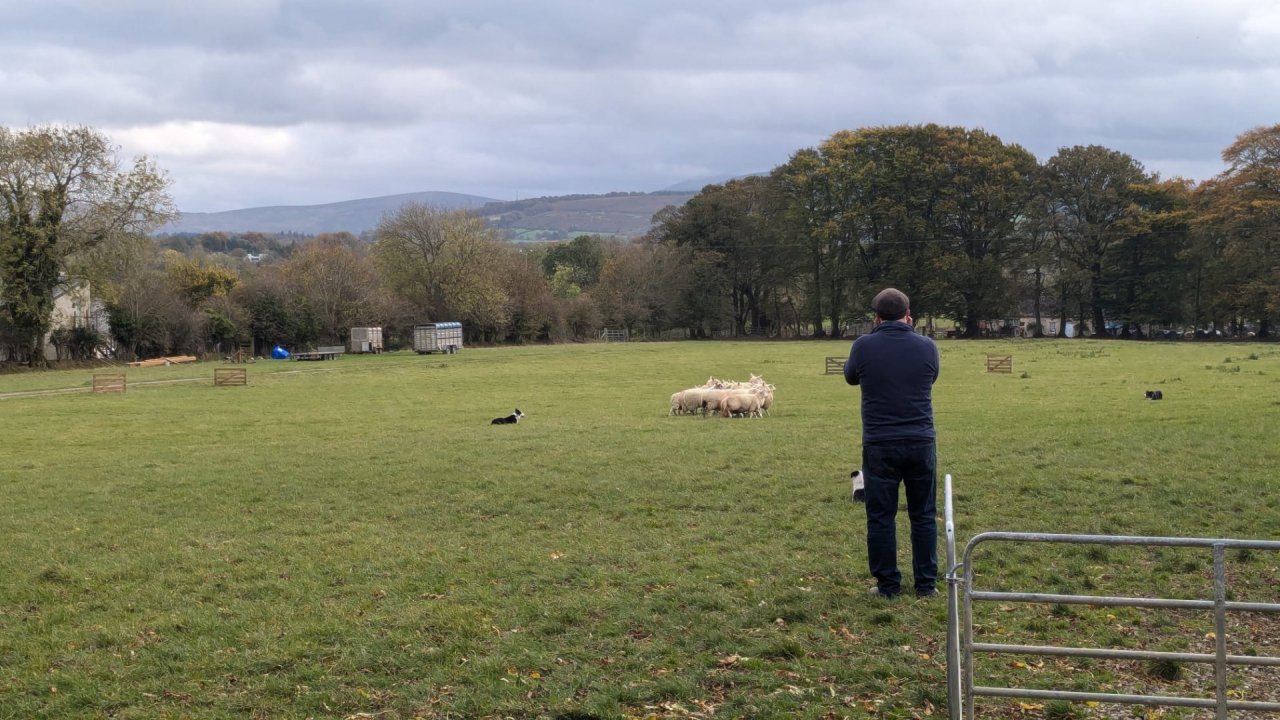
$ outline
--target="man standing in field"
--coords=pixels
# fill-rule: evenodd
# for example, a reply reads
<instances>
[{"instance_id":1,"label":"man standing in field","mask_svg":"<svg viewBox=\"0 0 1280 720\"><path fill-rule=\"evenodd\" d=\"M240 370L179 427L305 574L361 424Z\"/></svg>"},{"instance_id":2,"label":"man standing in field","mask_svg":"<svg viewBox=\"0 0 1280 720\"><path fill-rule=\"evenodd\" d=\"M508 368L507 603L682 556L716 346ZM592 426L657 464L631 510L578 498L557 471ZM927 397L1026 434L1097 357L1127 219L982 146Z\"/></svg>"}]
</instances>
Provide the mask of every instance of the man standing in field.
<instances>
[{"instance_id":1,"label":"man standing in field","mask_svg":"<svg viewBox=\"0 0 1280 720\"><path fill-rule=\"evenodd\" d=\"M846 382L861 388L862 463L867 521L867 545L870 571L878 584L871 589L872 594L889 599L901 593L901 574L898 568L895 520L898 506L899 482L905 487L911 531L914 589L918 598L937 594L936 440L930 391L939 374L939 352L932 339L914 333L907 295L891 287L876 295L871 304L875 317L872 332L855 340L843 369Z\"/></svg>"}]
</instances>

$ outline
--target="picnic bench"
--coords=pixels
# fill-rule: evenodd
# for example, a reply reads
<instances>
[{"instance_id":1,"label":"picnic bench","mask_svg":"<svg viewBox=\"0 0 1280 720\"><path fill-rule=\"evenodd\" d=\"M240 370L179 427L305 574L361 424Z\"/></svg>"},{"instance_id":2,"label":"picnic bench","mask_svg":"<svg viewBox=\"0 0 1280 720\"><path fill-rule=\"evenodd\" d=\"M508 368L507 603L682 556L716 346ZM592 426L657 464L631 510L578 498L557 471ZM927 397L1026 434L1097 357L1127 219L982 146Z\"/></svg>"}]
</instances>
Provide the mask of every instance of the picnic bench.
<instances>
[{"instance_id":1,"label":"picnic bench","mask_svg":"<svg viewBox=\"0 0 1280 720\"><path fill-rule=\"evenodd\" d=\"M301 361L318 361L335 359L346 351L344 346L322 346L311 350L292 353L293 360Z\"/></svg>"}]
</instances>

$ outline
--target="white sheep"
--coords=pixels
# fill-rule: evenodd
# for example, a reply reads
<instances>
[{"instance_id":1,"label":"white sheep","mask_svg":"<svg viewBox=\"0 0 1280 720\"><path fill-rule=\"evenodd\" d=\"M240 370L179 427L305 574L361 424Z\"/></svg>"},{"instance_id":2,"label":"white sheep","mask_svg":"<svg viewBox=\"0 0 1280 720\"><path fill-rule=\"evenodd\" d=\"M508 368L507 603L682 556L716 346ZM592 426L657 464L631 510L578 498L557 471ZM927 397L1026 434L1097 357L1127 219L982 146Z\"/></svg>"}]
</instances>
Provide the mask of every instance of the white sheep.
<instances>
[{"instance_id":1,"label":"white sheep","mask_svg":"<svg viewBox=\"0 0 1280 720\"><path fill-rule=\"evenodd\" d=\"M768 415L773 402L773 395L774 385L765 384L753 390L760 399L760 409L763 415Z\"/></svg>"},{"instance_id":2,"label":"white sheep","mask_svg":"<svg viewBox=\"0 0 1280 720\"><path fill-rule=\"evenodd\" d=\"M712 376L702 385L671 394L669 415L696 414L700 412L708 416L713 413L727 417L738 415L761 417L767 414L772 405L775 387L759 376L752 373L748 382L725 380ZM730 407L726 409L727 399L731 396L742 396L729 403Z\"/></svg>"},{"instance_id":3,"label":"white sheep","mask_svg":"<svg viewBox=\"0 0 1280 720\"><path fill-rule=\"evenodd\" d=\"M738 391L729 393L720 401L720 415L726 418L737 415L744 415L748 417L761 417L761 404L760 397L753 392Z\"/></svg>"},{"instance_id":4,"label":"white sheep","mask_svg":"<svg viewBox=\"0 0 1280 720\"><path fill-rule=\"evenodd\" d=\"M733 391L722 389L710 389L704 390L700 393L701 402L700 405L703 412L708 415L719 412L721 404L725 396Z\"/></svg>"},{"instance_id":5,"label":"white sheep","mask_svg":"<svg viewBox=\"0 0 1280 720\"><path fill-rule=\"evenodd\" d=\"M701 388L691 388L681 393L681 403L683 414L696 414L702 411L703 394L708 391Z\"/></svg>"},{"instance_id":6,"label":"white sheep","mask_svg":"<svg viewBox=\"0 0 1280 720\"><path fill-rule=\"evenodd\" d=\"M671 395L670 402L670 408L669 415L679 415L684 413L683 400L684 391L680 391Z\"/></svg>"}]
</instances>

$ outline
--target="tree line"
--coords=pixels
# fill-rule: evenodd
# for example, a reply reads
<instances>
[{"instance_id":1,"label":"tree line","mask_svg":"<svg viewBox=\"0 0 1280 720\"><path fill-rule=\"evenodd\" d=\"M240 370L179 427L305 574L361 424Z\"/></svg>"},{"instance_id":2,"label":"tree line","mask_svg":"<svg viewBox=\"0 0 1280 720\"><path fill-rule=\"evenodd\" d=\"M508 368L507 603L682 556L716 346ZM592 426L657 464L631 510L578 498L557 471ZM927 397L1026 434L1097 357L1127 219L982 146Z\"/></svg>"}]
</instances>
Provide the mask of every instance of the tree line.
<instances>
[{"instance_id":1,"label":"tree line","mask_svg":"<svg viewBox=\"0 0 1280 720\"><path fill-rule=\"evenodd\" d=\"M1227 169L1199 186L1182 179L1161 180L1125 153L1098 146L1066 147L1041 164L1026 150L980 130L922 124L838 132L816 148L801 150L769 174L706 188L682 208L671 209L655 233L660 242L702 251L714 259L716 277L730 297L734 328L793 326L793 332L822 335L866 317L867 299L884 286L897 286L912 296L914 316L946 318L956 323L958 335L973 337L1000 327L1022 326L1032 335L1043 335L1050 324L1064 334L1069 320L1092 335L1140 336L1158 328L1190 327L1219 331L1248 328L1258 336L1269 336L1280 301L1280 260L1274 252L1280 216L1280 125L1248 131L1221 153Z\"/></svg>"},{"instance_id":2,"label":"tree line","mask_svg":"<svg viewBox=\"0 0 1280 720\"><path fill-rule=\"evenodd\" d=\"M654 338L695 338L749 335L839 337L867 318L867 299L882 287L893 285L910 294L917 320L947 322L960 336L974 336L1017 325L1029 334L1065 333L1069 320L1083 333L1140 337L1160 328L1186 327L1270 335L1280 301L1280 261L1274 251L1280 226L1280 125L1247 131L1221 153L1226 169L1205 183L1160 178L1123 152L1097 146L1066 147L1041 164L1030 152L982 130L929 124L839 131L814 148L801 149L770 173L706 187L685 204L661 210L647 236L626 240L587 235L554 245L509 243L475 214L410 204L386 216L369 237L327 234L285 243L256 233L156 239L148 233L173 215L165 174L144 157L123 164L106 137L91 128L0 129L0 355L37 364L58 286L88 282L106 310L106 338L90 327L64 331L57 344L74 357L109 342L124 357L217 352L251 341L262 351L278 343L292 348L343 342L352 326L382 326L391 346L408 343L414 323L445 320L463 321L470 342L554 342L594 338L606 327Z\"/></svg>"}]
</instances>

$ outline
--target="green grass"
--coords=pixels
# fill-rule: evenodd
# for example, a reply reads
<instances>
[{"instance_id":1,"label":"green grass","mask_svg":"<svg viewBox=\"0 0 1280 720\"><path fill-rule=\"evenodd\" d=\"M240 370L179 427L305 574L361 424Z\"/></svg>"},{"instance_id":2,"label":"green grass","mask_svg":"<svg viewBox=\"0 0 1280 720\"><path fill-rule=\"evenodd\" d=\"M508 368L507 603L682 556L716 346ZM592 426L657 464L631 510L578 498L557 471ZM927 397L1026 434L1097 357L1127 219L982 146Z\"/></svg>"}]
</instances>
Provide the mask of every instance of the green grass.
<instances>
[{"instance_id":1,"label":"green grass","mask_svg":"<svg viewBox=\"0 0 1280 720\"><path fill-rule=\"evenodd\" d=\"M945 601L868 601L863 508L849 502L848 471L858 465L858 391L823 373L823 356L847 353L846 342L692 342L469 349L453 357L394 353L318 363L260 362L249 367L249 386L213 388L211 364L128 370L127 394L70 393L0 398L0 718L435 717L882 717L945 716ZM1275 539L1280 522L1279 349L1271 345L1155 344L1073 341L942 342L943 374L935 390L940 471L954 475L959 540L989 530ZM1212 573L1205 556L1184 550L990 545L975 558L984 588L1205 597ZM1000 606L980 610L977 633L1012 642L1203 650L1212 618L1126 609ZM1200 667L1155 673L1147 664L986 658L978 682L1182 694L1213 685ZM772 417L754 421L667 417L669 394L715 376L745 380L753 371L778 386ZM1234 596L1270 602L1278 588L1275 553L1252 552L1228 558ZM0 392L88 387L92 370L0 375ZM1256 653L1277 654L1274 629L1233 627ZM986 352L1013 353L1013 375L984 373ZM514 428L487 424L517 406L529 416ZM1016 716L1019 705L992 702L983 717ZM1058 718L1094 710L1053 705L1045 711ZM1162 389L1164 401L1144 401L1145 389Z\"/></svg>"}]
</instances>

